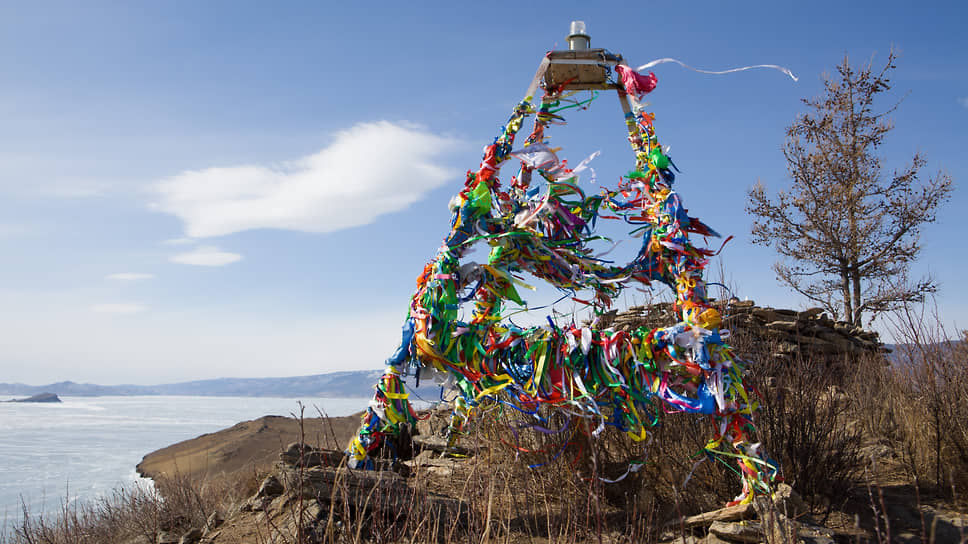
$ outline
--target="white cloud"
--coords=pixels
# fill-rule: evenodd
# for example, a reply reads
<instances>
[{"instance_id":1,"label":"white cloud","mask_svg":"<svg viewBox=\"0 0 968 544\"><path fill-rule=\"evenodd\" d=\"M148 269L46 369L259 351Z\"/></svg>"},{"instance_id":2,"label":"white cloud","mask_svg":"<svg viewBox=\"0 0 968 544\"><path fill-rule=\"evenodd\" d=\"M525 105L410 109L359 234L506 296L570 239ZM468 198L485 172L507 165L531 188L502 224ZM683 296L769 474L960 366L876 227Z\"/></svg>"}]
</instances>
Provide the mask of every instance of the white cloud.
<instances>
[{"instance_id":1,"label":"white cloud","mask_svg":"<svg viewBox=\"0 0 968 544\"><path fill-rule=\"evenodd\" d=\"M140 304L126 303L111 303L107 304L92 305L91 310L97 313L116 314L122 315L139 313L148 310L146 306Z\"/></svg>"},{"instance_id":2,"label":"white cloud","mask_svg":"<svg viewBox=\"0 0 968 544\"><path fill-rule=\"evenodd\" d=\"M967 109L968 109L968 97L963 97L958 99L958 101L961 105Z\"/></svg>"},{"instance_id":3,"label":"white cloud","mask_svg":"<svg viewBox=\"0 0 968 544\"><path fill-rule=\"evenodd\" d=\"M271 228L323 233L368 224L380 215L404 209L430 191L456 176L457 172L437 164L437 157L458 145L454 140L435 135L417 127L382 121L358 124L338 133L333 143L314 154L276 166L246 165L186 171L158 183L155 188L160 199L152 205L155 209L178 216L184 223L187 236L198 238L219 236L251 229Z\"/></svg>"},{"instance_id":4,"label":"white cloud","mask_svg":"<svg viewBox=\"0 0 968 544\"><path fill-rule=\"evenodd\" d=\"M225 252L214 246L202 246L189 252L176 255L170 257L170 261L182 264L186 264L200 266L222 266L236 262L242 259L241 255L235 253Z\"/></svg>"},{"instance_id":5,"label":"white cloud","mask_svg":"<svg viewBox=\"0 0 968 544\"><path fill-rule=\"evenodd\" d=\"M107 276L106 275L106 279L125 281L134 281L150 279L155 278L154 274L140 273L115 273Z\"/></svg>"}]
</instances>

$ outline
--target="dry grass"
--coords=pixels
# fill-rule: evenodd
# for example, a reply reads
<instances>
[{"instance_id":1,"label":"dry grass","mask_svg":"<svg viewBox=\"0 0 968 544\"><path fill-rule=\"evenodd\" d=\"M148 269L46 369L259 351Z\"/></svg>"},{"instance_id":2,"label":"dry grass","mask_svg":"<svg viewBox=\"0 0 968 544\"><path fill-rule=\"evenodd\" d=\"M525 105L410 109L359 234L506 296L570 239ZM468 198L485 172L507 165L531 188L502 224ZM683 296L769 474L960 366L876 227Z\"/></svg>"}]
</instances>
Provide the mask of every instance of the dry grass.
<instances>
[{"instance_id":1,"label":"dry grass","mask_svg":"<svg viewBox=\"0 0 968 544\"><path fill-rule=\"evenodd\" d=\"M858 419L865 424L865 429L873 438L890 447L895 454L903 460L903 475L921 489L953 500L968 487L968 331L961 331L960 337L954 337L946 331L937 316L927 316L911 307L894 315L895 336L903 343L892 357L892 365L881 368L876 377L878 391L870 391L871 406L858 413Z\"/></svg>"},{"instance_id":2,"label":"dry grass","mask_svg":"<svg viewBox=\"0 0 968 544\"><path fill-rule=\"evenodd\" d=\"M862 457L863 435L853 419L859 400L845 389L845 383L808 358L800 357L791 364L764 364L756 369L755 383L762 396L763 407L755 421L760 439L771 456L779 462L783 479L797 490L814 512L824 517L832 510L841 506L850 489L854 487L864 467Z\"/></svg>"},{"instance_id":3,"label":"dry grass","mask_svg":"<svg viewBox=\"0 0 968 544\"><path fill-rule=\"evenodd\" d=\"M59 511L52 513L32 512L24 505L21 518L11 529L11 534L0 535L0 542L7 544L63 544L154 543L162 533L182 534L190 528L203 526L208 517L215 512L223 514L250 491L245 486L251 482L236 483L215 480L196 482L178 474L159 483L159 490L149 485L137 485L127 489L119 489L106 496L87 502L64 500Z\"/></svg>"}]
</instances>

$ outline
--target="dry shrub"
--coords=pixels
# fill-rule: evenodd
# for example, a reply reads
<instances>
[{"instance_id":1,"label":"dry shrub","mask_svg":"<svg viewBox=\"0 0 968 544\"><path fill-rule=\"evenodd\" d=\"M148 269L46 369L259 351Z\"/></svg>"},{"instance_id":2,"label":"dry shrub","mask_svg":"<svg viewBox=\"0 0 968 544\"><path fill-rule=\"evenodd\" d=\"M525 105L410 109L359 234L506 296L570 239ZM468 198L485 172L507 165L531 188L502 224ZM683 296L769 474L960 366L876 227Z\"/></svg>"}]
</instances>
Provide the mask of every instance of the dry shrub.
<instances>
[{"instance_id":1,"label":"dry shrub","mask_svg":"<svg viewBox=\"0 0 968 544\"><path fill-rule=\"evenodd\" d=\"M471 470L459 497L469 503L469 533L474 534L487 534L496 539L517 532L558 541L569 536L573 538L586 537L602 514L600 488L582 473L591 457L583 419L575 417L570 418L544 408L540 412L546 421L541 421L496 403L476 414L469 440L487 445L471 463ZM538 428L561 432L539 432Z\"/></svg>"},{"instance_id":2,"label":"dry shrub","mask_svg":"<svg viewBox=\"0 0 968 544\"><path fill-rule=\"evenodd\" d=\"M826 515L842 501L854 485L863 467L861 451L863 438L860 428L852 419L857 399L844 391L842 378L828 371L827 365L810 358L809 354L802 354L790 363L783 363L771 358L758 363L753 373L752 381L762 395L762 408L754 421L761 439L769 455L780 463L782 477L798 491L811 508Z\"/></svg>"},{"instance_id":3,"label":"dry shrub","mask_svg":"<svg viewBox=\"0 0 968 544\"><path fill-rule=\"evenodd\" d=\"M65 498L59 511L52 513L43 512L35 513L24 506L22 516L4 542L8 544L98 544L106 542L153 542L158 532L159 514L163 507L163 501L158 493L149 486L137 486L128 490L116 490L109 495L89 502L80 503Z\"/></svg>"},{"instance_id":4,"label":"dry shrub","mask_svg":"<svg viewBox=\"0 0 968 544\"><path fill-rule=\"evenodd\" d=\"M870 425L870 431L889 444L902 456L907 473L919 486L925 485L942 494L955 494L968 486L968 331L961 331L961 338L953 337L946 330L937 315L926 315L925 308L907 307L893 315L892 322L898 345L880 379L886 384L877 425Z\"/></svg>"},{"instance_id":5,"label":"dry shrub","mask_svg":"<svg viewBox=\"0 0 968 544\"><path fill-rule=\"evenodd\" d=\"M158 482L158 489L150 485L136 485L128 489L117 489L107 496L88 501L65 499L59 511L54 513L32 512L24 506L22 514L9 535L0 540L5 544L102 544L110 542L155 542L162 532L182 533L193 527L202 527L208 516L217 511L223 514L240 499L243 491L230 482L215 480L197 482L184 475L177 474Z\"/></svg>"},{"instance_id":6,"label":"dry shrub","mask_svg":"<svg viewBox=\"0 0 968 544\"><path fill-rule=\"evenodd\" d=\"M853 375L846 385L847 392L857 399L852 413L870 443L891 449L902 441L900 419L906 415L897 408L903 404L904 392L899 388L898 375L883 355L872 355L858 360L853 368Z\"/></svg>"},{"instance_id":7,"label":"dry shrub","mask_svg":"<svg viewBox=\"0 0 968 544\"><path fill-rule=\"evenodd\" d=\"M736 353L749 360L747 384L758 395L760 406L753 419L756 430L754 438L762 443L767 455L779 463L781 478L795 489L816 513L825 516L840 505L863 472L862 452L863 440L862 430L855 420L855 411L862 407L857 396L849 391L854 373L850 370L857 361L852 358L812 352L805 345L792 354L776 355L783 351L777 343L746 335L736 335L731 340Z\"/></svg>"},{"instance_id":8,"label":"dry shrub","mask_svg":"<svg viewBox=\"0 0 968 544\"><path fill-rule=\"evenodd\" d=\"M652 462L648 466L650 479L656 487L655 492L661 503L672 507L676 510L665 515L689 515L720 508L740 492L742 484L735 465L728 461L707 458L703 448L714 436L716 430L708 417L691 414L676 413L661 415L659 424L653 429L654 439L649 448Z\"/></svg>"},{"instance_id":9,"label":"dry shrub","mask_svg":"<svg viewBox=\"0 0 968 544\"><path fill-rule=\"evenodd\" d=\"M643 450L614 429L608 428L596 438L593 434L599 421L564 414L545 407L540 410L543 421L497 404L475 415L468 440L487 445L478 456L469 460L469 473L457 495L469 505L468 534L485 535L493 541L517 542L524 538L552 542L571 542L597 539L605 535L616 541L639 542L654 540L657 535L658 519L653 482L643 480L646 470L630 472L630 463L643 460Z\"/></svg>"}]
</instances>

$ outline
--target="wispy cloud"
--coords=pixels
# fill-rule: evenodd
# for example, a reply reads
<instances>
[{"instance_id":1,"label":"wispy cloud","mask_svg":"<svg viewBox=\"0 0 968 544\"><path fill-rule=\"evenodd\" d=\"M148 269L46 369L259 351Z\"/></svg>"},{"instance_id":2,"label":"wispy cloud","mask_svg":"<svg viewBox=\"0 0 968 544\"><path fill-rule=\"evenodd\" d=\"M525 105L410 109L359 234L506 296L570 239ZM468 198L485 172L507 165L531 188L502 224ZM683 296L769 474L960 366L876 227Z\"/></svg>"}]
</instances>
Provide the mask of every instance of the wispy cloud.
<instances>
[{"instance_id":1,"label":"wispy cloud","mask_svg":"<svg viewBox=\"0 0 968 544\"><path fill-rule=\"evenodd\" d=\"M154 274L142 273L115 273L107 276L106 275L106 279L114 280L127 281L136 281L150 279L155 278Z\"/></svg>"},{"instance_id":2,"label":"wispy cloud","mask_svg":"<svg viewBox=\"0 0 968 544\"><path fill-rule=\"evenodd\" d=\"M201 266L222 266L236 262L242 259L241 255L234 253L223 251L214 246L203 246L186 253L183 253L170 257L170 261L177 263Z\"/></svg>"},{"instance_id":3,"label":"wispy cloud","mask_svg":"<svg viewBox=\"0 0 968 544\"><path fill-rule=\"evenodd\" d=\"M169 239L162 241L162 244L167 245L175 246L182 245L189 245L197 242L191 238L182 237L178 238Z\"/></svg>"},{"instance_id":4,"label":"wispy cloud","mask_svg":"<svg viewBox=\"0 0 968 544\"><path fill-rule=\"evenodd\" d=\"M332 144L316 153L278 166L250 165L211 168L184 172L156 184L158 199L153 208L177 216L184 222L186 235L196 238L214 237L251 229L271 228L323 233L368 224L380 215L403 209L419 199L427 192L455 176L455 172L436 163L439 157L456 146L455 140L439 136L417 127L381 121L359 124L338 133Z\"/></svg>"},{"instance_id":5,"label":"wispy cloud","mask_svg":"<svg viewBox=\"0 0 968 544\"><path fill-rule=\"evenodd\" d=\"M100 180L71 180L67 181L55 181L42 188L41 193L45 196L60 198L85 198L103 196L112 188L113 184L109 182Z\"/></svg>"},{"instance_id":6,"label":"wispy cloud","mask_svg":"<svg viewBox=\"0 0 968 544\"><path fill-rule=\"evenodd\" d=\"M967 109L968 109L968 97L963 97L958 99L959 104L960 104Z\"/></svg>"},{"instance_id":7,"label":"wispy cloud","mask_svg":"<svg viewBox=\"0 0 968 544\"><path fill-rule=\"evenodd\" d=\"M147 307L143 305L135 303L110 303L106 304L100 304L92 306L91 310L97 313L113 314L122 315L139 313L147 310Z\"/></svg>"}]
</instances>

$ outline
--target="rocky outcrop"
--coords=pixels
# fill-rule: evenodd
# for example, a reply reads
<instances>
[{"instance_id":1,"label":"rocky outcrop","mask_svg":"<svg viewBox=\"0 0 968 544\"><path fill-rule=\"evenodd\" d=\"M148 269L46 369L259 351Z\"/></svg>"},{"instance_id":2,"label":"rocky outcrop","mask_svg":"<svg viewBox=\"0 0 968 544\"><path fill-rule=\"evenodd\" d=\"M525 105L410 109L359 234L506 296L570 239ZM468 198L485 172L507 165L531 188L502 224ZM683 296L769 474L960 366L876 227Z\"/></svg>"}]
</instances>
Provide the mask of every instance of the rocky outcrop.
<instances>
[{"instance_id":1,"label":"rocky outcrop","mask_svg":"<svg viewBox=\"0 0 968 544\"><path fill-rule=\"evenodd\" d=\"M749 504L734 506L683 518L669 523L659 542L670 543L692 542L698 544L780 542L801 542L809 544L834 544L834 531L814 523L805 504L792 488L785 484L780 484L771 498L760 496Z\"/></svg>"},{"instance_id":2,"label":"rocky outcrop","mask_svg":"<svg viewBox=\"0 0 968 544\"><path fill-rule=\"evenodd\" d=\"M761 357L765 354L781 359L790 360L803 356L838 363L845 359L879 354L884 351L884 345L880 341L876 332L868 331L841 321L834 321L822 308L812 308L801 311L756 306L753 301L732 301L717 305L724 319L721 328L731 332L730 344L734 345L740 353L752 352ZM613 310L599 317L597 327L627 331L642 326L653 328L667 326L679 321L670 302L644 306L632 306L626 311Z\"/></svg>"},{"instance_id":3,"label":"rocky outcrop","mask_svg":"<svg viewBox=\"0 0 968 544\"><path fill-rule=\"evenodd\" d=\"M344 534L352 527L363 532L382 531L400 531L415 520L433 520L434 524L425 528L423 535L428 541L442 536L443 532L465 523L467 508L460 500L419 488L408 478L410 471L409 465L387 462L382 470L366 471L347 469L342 451L322 450L303 444L293 443L283 452L274 472L265 478L257 493L225 520L209 520L205 527L197 530L200 543L209 544L257 541L262 538L315 542L345 539L354 541L362 536L364 540L379 536L364 534Z\"/></svg>"},{"instance_id":4,"label":"rocky outcrop","mask_svg":"<svg viewBox=\"0 0 968 544\"><path fill-rule=\"evenodd\" d=\"M758 342L769 344L773 356L780 358L790 358L798 355L834 359L852 358L879 354L884 348L876 332L865 330L842 321L834 321L822 308L811 308L800 312L789 310L757 307L752 301L737 301L726 305L724 313L724 327L731 329L733 336L743 343Z\"/></svg>"}]
</instances>

